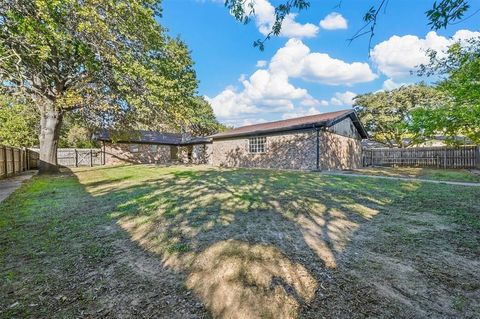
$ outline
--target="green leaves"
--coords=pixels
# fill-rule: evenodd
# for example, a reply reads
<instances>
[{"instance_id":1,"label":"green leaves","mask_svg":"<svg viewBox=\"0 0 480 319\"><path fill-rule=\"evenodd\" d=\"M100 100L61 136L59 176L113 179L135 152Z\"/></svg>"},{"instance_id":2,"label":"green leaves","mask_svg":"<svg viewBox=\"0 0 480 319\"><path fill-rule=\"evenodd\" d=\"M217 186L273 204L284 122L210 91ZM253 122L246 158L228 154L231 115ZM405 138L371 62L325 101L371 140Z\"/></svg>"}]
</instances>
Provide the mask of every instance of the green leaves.
<instances>
[{"instance_id":1,"label":"green leaves","mask_svg":"<svg viewBox=\"0 0 480 319\"><path fill-rule=\"evenodd\" d=\"M167 123L179 126L189 113L197 88L197 80L188 48L181 40L170 38L156 20L156 15L161 14L160 1L150 0L56 0L5 0L0 5L0 52L2 60L0 67L0 81L9 92L22 94L39 103L46 100L63 113L68 112L80 113L93 125L110 127L133 128L140 124L153 127Z\"/></svg>"},{"instance_id":2,"label":"green leaves","mask_svg":"<svg viewBox=\"0 0 480 319\"><path fill-rule=\"evenodd\" d=\"M271 38L271 36L278 36L280 33L282 28L282 24L286 16L296 9L298 11L304 10L310 7L310 0L285 0L277 5L275 8L275 18L270 32L266 35L264 39L259 39L253 42L253 46L259 48L262 52L264 49L265 42ZM250 22L251 16L255 16L255 0L225 0L225 6L234 17L236 20L246 24Z\"/></svg>"},{"instance_id":3,"label":"green leaves","mask_svg":"<svg viewBox=\"0 0 480 319\"><path fill-rule=\"evenodd\" d=\"M442 0L439 2L435 1L432 8L425 12L428 19L428 24L434 30L445 28L451 23L463 19L465 14L470 8L470 0ZM265 42L273 36L278 36L281 31L283 21L288 14L294 9L300 11L310 8L310 0L282 0L275 8L275 19L270 31L265 38L256 40L253 45L263 51ZM389 0L378 0L376 4L370 7L363 15L364 26L358 29L356 33L349 39L350 42L365 35L369 35L369 48L371 48L371 42L376 30L378 16L380 12L386 13ZM250 21L251 16L255 15L255 0L225 0L225 5L236 20L246 24ZM469 18L480 12L478 9L465 19ZM339 1L338 8L342 5L342 1Z\"/></svg>"},{"instance_id":4,"label":"green leaves","mask_svg":"<svg viewBox=\"0 0 480 319\"><path fill-rule=\"evenodd\" d=\"M470 7L468 0L442 0L438 3L435 1L432 8L426 12L426 14L429 20L429 24L433 30L437 30L443 28L445 28L451 23L462 18L464 14Z\"/></svg>"},{"instance_id":5,"label":"green leaves","mask_svg":"<svg viewBox=\"0 0 480 319\"><path fill-rule=\"evenodd\" d=\"M8 96L0 94L0 144L18 147L29 147L38 145L39 121L39 115L36 109L32 109L28 102L24 101L20 101Z\"/></svg>"},{"instance_id":6,"label":"green leaves","mask_svg":"<svg viewBox=\"0 0 480 319\"><path fill-rule=\"evenodd\" d=\"M408 125L412 119L412 113L415 109L424 108L430 109L442 106L448 100L446 96L434 88L423 84L404 86L391 91L384 91L360 95L355 98L355 108L359 115L362 122L365 126L371 138L376 141L385 144L390 147L408 147L423 142L419 131L412 132Z\"/></svg>"},{"instance_id":7,"label":"green leaves","mask_svg":"<svg viewBox=\"0 0 480 319\"><path fill-rule=\"evenodd\" d=\"M453 44L448 50L445 55L441 55L434 51L430 51L430 63L421 67L420 74L443 76L443 80L437 83L438 89L446 95L450 97L449 103L440 108L432 110L425 109L416 111L413 115L411 129L416 132L422 130L426 136L440 133L450 137L453 144L456 136L465 136L474 143L480 143L480 38L474 38L466 42Z\"/></svg>"}]
</instances>

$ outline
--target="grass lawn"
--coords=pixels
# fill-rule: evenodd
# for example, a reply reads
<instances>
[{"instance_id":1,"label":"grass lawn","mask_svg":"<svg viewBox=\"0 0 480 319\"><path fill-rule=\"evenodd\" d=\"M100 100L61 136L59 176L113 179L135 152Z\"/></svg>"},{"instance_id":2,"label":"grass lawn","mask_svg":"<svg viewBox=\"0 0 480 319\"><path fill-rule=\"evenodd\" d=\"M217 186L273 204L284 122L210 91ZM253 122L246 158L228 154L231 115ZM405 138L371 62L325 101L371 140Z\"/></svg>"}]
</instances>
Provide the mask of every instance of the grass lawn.
<instances>
[{"instance_id":1,"label":"grass lawn","mask_svg":"<svg viewBox=\"0 0 480 319\"><path fill-rule=\"evenodd\" d=\"M464 169L447 169L425 168L399 167L369 167L350 171L353 172L368 175L373 175L397 177L402 177L417 178L431 180L455 181L462 182L480 182L480 171L476 171Z\"/></svg>"},{"instance_id":2,"label":"grass lawn","mask_svg":"<svg viewBox=\"0 0 480 319\"><path fill-rule=\"evenodd\" d=\"M54 177L38 176L27 182L0 206L0 318L95 318L99 317L172 318L323 318L399 317L408 318L479 318L480 312L480 188L427 183L324 175L310 173L239 169L227 170L202 167L187 167L119 166L69 171Z\"/></svg>"}]
</instances>

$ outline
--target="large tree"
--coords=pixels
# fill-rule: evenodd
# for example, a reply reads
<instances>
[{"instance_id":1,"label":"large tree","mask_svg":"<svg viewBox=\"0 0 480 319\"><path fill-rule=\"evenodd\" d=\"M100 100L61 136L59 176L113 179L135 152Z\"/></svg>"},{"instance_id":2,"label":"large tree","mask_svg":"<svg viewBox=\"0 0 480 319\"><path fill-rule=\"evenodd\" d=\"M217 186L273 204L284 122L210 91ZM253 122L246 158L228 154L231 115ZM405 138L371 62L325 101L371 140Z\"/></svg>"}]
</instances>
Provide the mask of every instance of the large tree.
<instances>
[{"instance_id":1,"label":"large tree","mask_svg":"<svg viewBox=\"0 0 480 319\"><path fill-rule=\"evenodd\" d=\"M198 136L204 136L213 134L225 130L226 128L223 124L219 123L215 116L212 108L209 102L202 97L197 97L192 100L194 107L189 109L189 116L191 120L186 128L185 128L190 134Z\"/></svg>"},{"instance_id":2,"label":"large tree","mask_svg":"<svg viewBox=\"0 0 480 319\"><path fill-rule=\"evenodd\" d=\"M412 120L409 124L409 129L415 134L427 137L437 134L446 135L453 144L457 140L456 136L465 136L474 143L480 144L480 37L461 43L455 43L445 52L429 51L430 63L426 65L422 65L419 71L419 75L433 75L442 77L437 84L438 90L451 97L448 102L436 108L419 108L412 113Z\"/></svg>"},{"instance_id":3,"label":"large tree","mask_svg":"<svg viewBox=\"0 0 480 319\"><path fill-rule=\"evenodd\" d=\"M436 0L432 2L432 8L425 12L429 24L432 30L438 30L447 26L452 23L457 22L463 18L470 18L480 12L479 10L473 12L467 16L466 15L471 8L470 4L471 0ZM273 36L278 36L281 31L283 22L288 15L294 11L301 11L309 8L311 0L283 0L276 2L275 9L275 16L270 31L264 38L254 41L254 46L264 49L265 42ZM369 47L376 30L380 13L386 13L389 0L376 0L373 5L368 4L363 17L364 25L351 37L350 41L363 36L368 36L370 40ZM255 13L255 4L257 0L224 0L225 5L237 21L247 24ZM348 5L348 1L338 0L338 7L344 5Z\"/></svg>"},{"instance_id":4,"label":"large tree","mask_svg":"<svg viewBox=\"0 0 480 319\"><path fill-rule=\"evenodd\" d=\"M12 95L21 95L32 100L40 115L40 172L57 171L56 151L63 118L66 113L74 112L101 126L131 127L140 122L153 127L159 123L180 123L188 121L185 110L192 106L191 99L195 94L197 83L188 49L180 40L169 38L155 19L161 15L159 0L2 0L0 6L0 85Z\"/></svg>"},{"instance_id":5,"label":"large tree","mask_svg":"<svg viewBox=\"0 0 480 319\"><path fill-rule=\"evenodd\" d=\"M390 147L408 147L423 142L421 134L416 135L412 133L407 124L411 122L413 110L421 108L426 109L438 108L445 103L447 97L443 94L434 88L423 84L405 86L389 91L382 91L374 93L370 93L357 96L354 100L354 107L367 130L371 139Z\"/></svg>"}]
</instances>

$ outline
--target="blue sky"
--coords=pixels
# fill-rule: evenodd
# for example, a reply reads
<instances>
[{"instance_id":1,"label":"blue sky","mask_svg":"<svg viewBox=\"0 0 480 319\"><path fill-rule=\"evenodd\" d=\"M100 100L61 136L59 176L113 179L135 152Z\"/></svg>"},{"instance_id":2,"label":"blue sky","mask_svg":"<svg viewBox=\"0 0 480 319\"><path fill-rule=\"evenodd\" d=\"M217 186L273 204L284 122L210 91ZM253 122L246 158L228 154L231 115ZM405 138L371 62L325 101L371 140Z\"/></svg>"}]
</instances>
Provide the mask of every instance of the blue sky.
<instances>
[{"instance_id":1,"label":"blue sky","mask_svg":"<svg viewBox=\"0 0 480 319\"><path fill-rule=\"evenodd\" d=\"M340 7L336 7L340 0L311 0L311 8L291 16L284 23L282 35L267 42L263 52L252 46L253 41L262 37L271 24L275 0L256 0L256 14L247 26L236 21L225 8L222 0L163 0L163 16L158 20L174 36L178 36L186 42L192 52L199 83L199 94L206 96L220 121L227 124L237 126L351 108L351 99L357 94L394 88L404 83L413 83L421 80L409 72L414 66L427 61L424 53L427 48L442 50L454 41L479 35L480 15L433 33L429 28L424 12L432 6L433 1L405 0L390 1L385 14L381 13L369 57L368 38L360 38L349 44L347 40L363 25L362 16L367 9L380 1L343 0ZM480 3L473 1L470 13L480 8Z\"/></svg>"}]
</instances>

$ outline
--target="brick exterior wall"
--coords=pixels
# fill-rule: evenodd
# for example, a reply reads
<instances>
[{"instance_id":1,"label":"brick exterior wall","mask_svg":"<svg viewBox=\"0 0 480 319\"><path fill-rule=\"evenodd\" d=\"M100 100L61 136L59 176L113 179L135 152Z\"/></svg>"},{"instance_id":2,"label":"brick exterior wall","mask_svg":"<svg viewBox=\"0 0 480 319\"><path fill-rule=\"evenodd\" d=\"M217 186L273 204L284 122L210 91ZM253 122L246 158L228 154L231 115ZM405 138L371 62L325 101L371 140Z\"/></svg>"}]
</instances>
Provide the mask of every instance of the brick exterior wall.
<instances>
[{"instance_id":1,"label":"brick exterior wall","mask_svg":"<svg viewBox=\"0 0 480 319\"><path fill-rule=\"evenodd\" d=\"M316 168L316 135L315 131L309 131L305 132L300 132L271 135L267 135L267 149L265 153L259 154L253 154L248 152L248 138L233 138L221 140L214 140L212 146L211 164L215 166L234 167L249 167L311 170Z\"/></svg>"},{"instance_id":2,"label":"brick exterior wall","mask_svg":"<svg viewBox=\"0 0 480 319\"><path fill-rule=\"evenodd\" d=\"M152 144L105 143L105 154L106 164L126 163L140 163L163 164L173 163L194 164L207 164L215 166L232 167L250 167L280 169L315 170L317 166L317 131L311 129L304 131L272 134L266 136L266 153L249 153L249 137L243 137L214 140L212 144L200 144L189 146L152 145ZM349 117L325 130L319 132L320 170L340 170L362 167L362 156L361 137Z\"/></svg>"},{"instance_id":3,"label":"brick exterior wall","mask_svg":"<svg viewBox=\"0 0 480 319\"><path fill-rule=\"evenodd\" d=\"M197 145L181 146L178 147L178 162L185 164L209 164L209 161L207 153L207 144L195 144Z\"/></svg>"},{"instance_id":4,"label":"brick exterior wall","mask_svg":"<svg viewBox=\"0 0 480 319\"><path fill-rule=\"evenodd\" d=\"M195 164L209 164L209 157L206 151L210 150L209 145L200 144L191 146L178 146L162 145L148 144L112 143L105 143L105 158L106 164L132 163L139 164L167 164L172 163ZM172 159L171 151L176 152L176 156ZM190 152L192 157L187 156ZM133 152L137 147L138 151Z\"/></svg>"},{"instance_id":5,"label":"brick exterior wall","mask_svg":"<svg viewBox=\"0 0 480 319\"><path fill-rule=\"evenodd\" d=\"M320 137L320 170L341 170L358 168L362 166L362 153L361 140L352 138L329 132L321 132Z\"/></svg>"},{"instance_id":6,"label":"brick exterior wall","mask_svg":"<svg viewBox=\"0 0 480 319\"><path fill-rule=\"evenodd\" d=\"M193 145L192 159L192 163L195 164L208 164L209 162L208 145L210 144L199 144L197 145Z\"/></svg>"},{"instance_id":7,"label":"brick exterior wall","mask_svg":"<svg viewBox=\"0 0 480 319\"><path fill-rule=\"evenodd\" d=\"M325 170L341 170L358 168L362 166L362 156L361 137L350 118L346 118L346 119L328 128L320 133L320 169Z\"/></svg>"},{"instance_id":8,"label":"brick exterior wall","mask_svg":"<svg viewBox=\"0 0 480 319\"><path fill-rule=\"evenodd\" d=\"M311 170L315 170L317 161L317 143L315 130L278 134L267 136L267 151L262 154L255 154L249 153L248 146L249 141L248 137L242 137L219 140L215 140L206 153L210 157L208 163L214 166L235 167L248 167ZM320 170L341 170L362 167L362 157L361 138L350 118L346 119L330 127L324 131L320 131L319 137L320 147Z\"/></svg>"},{"instance_id":9,"label":"brick exterior wall","mask_svg":"<svg viewBox=\"0 0 480 319\"><path fill-rule=\"evenodd\" d=\"M105 158L106 164L133 163L138 164L142 163L157 164L166 164L171 162L171 146L165 145L141 144L117 143L109 143L105 142ZM138 149L138 151L134 150Z\"/></svg>"}]
</instances>

